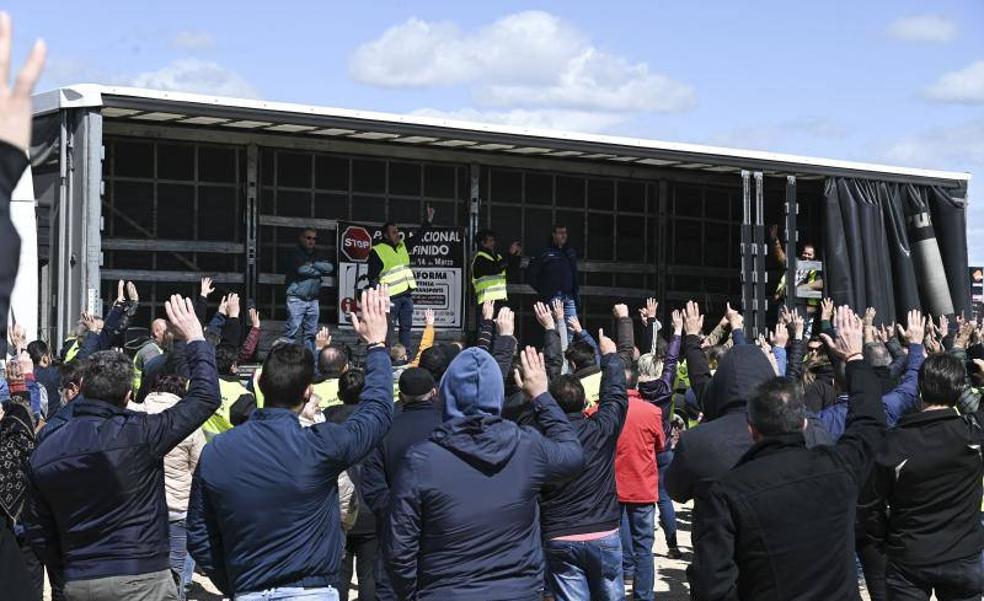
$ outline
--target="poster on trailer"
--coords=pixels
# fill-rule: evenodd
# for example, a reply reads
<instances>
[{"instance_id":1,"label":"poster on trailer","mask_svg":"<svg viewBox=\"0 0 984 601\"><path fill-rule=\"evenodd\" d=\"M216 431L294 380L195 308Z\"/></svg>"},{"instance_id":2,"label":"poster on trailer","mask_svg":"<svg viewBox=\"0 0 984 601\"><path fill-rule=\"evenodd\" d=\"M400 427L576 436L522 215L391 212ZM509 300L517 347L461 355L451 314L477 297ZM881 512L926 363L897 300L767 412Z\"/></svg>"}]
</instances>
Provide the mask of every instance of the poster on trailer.
<instances>
[{"instance_id":1,"label":"poster on trailer","mask_svg":"<svg viewBox=\"0 0 984 601\"><path fill-rule=\"evenodd\" d=\"M429 308L434 311L436 329L461 329L464 322L463 299L465 264L464 229L433 226L424 235L424 239L413 248L410 258L417 286L413 292L414 308L413 326L420 329L424 324L424 311ZM339 327L350 327L348 313L356 308L359 294L368 284L368 259L372 246L382 239L382 226L339 221L337 229L338 269L338 303ZM418 233L418 228L401 228L402 233L414 241Z\"/></svg>"},{"instance_id":2,"label":"poster on trailer","mask_svg":"<svg viewBox=\"0 0 984 601\"><path fill-rule=\"evenodd\" d=\"M971 294L971 301L975 319L979 321L984 317L984 267L969 267Z\"/></svg>"}]
</instances>

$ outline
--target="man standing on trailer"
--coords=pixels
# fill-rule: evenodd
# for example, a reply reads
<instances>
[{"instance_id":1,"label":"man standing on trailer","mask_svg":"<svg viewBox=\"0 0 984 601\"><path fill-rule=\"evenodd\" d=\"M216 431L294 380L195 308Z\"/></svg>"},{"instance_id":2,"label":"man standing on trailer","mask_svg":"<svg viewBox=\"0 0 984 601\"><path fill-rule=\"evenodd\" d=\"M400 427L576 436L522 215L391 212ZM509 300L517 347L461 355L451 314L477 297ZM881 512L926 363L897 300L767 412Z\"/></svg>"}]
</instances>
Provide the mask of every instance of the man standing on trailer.
<instances>
[{"instance_id":1,"label":"man standing on trailer","mask_svg":"<svg viewBox=\"0 0 984 601\"><path fill-rule=\"evenodd\" d=\"M478 232L477 237L479 248L473 258L471 266L472 280L472 285L476 295L476 301L479 306L488 301L495 302L508 300L507 288L507 269L518 265L521 258L522 246L517 240L510 245L508 257L498 253L495 232L487 229Z\"/></svg>"},{"instance_id":2,"label":"man standing on trailer","mask_svg":"<svg viewBox=\"0 0 984 601\"><path fill-rule=\"evenodd\" d=\"M334 271L334 266L329 262L321 259L317 256L316 247L318 235L316 230L308 228L301 231L298 238L298 244L288 257L290 262L286 277L287 289L287 304L288 316L283 335L295 342L303 344L314 353L315 337L319 320L319 299L322 277L329 275Z\"/></svg>"},{"instance_id":3,"label":"man standing on trailer","mask_svg":"<svg viewBox=\"0 0 984 601\"><path fill-rule=\"evenodd\" d=\"M411 357L411 334L413 311L412 291L417 287L410 263L410 257L414 246L422 241L433 220L435 209L427 205L427 219L422 223L415 240L406 240L396 223L385 223L382 230L382 240L374 244L368 258L368 271L369 285L373 287L383 284L388 286L391 304L390 311L390 321L398 324L399 340Z\"/></svg>"},{"instance_id":4,"label":"man standing on trailer","mask_svg":"<svg viewBox=\"0 0 984 601\"><path fill-rule=\"evenodd\" d=\"M823 283L819 270L813 269L805 269L797 267L795 281L796 288L807 284L811 290L823 292ZM778 225L772 225L769 231L775 257L784 269L787 264L787 256L778 235ZM816 261L817 257L815 247L811 242L805 242L801 248L799 261ZM784 272L780 279L773 299L778 303L782 303L786 295L786 277ZM813 316L816 312L819 305L819 299L805 299L806 310L808 315ZM797 299L796 306L804 304Z\"/></svg>"},{"instance_id":5,"label":"man standing on trailer","mask_svg":"<svg viewBox=\"0 0 984 601\"><path fill-rule=\"evenodd\" d=\"M551 244L531 266L529 275L531 283L543 300L551 306L554 299L560 299L563 304L565 321L568 326L569 340L573 340L574 334L569 325L570 318L577 316L578 282L577 254L575 250L569 246L567 229L565 224L555 224L552 231Z\"/></svg>"}]
</instances>

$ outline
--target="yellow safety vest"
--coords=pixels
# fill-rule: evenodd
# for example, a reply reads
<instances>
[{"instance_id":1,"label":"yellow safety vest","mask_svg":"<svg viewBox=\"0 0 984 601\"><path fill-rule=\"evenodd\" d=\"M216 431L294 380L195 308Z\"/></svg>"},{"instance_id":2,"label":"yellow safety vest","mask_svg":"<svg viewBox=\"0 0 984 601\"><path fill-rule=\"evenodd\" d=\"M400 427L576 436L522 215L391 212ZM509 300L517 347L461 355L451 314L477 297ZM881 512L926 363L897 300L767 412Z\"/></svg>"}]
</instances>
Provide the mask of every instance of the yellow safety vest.
<instances>
[{"instance_id":1,"label":"yellow safety vest","mask_svg":"<svg viewBox=\"0 0 984 601\"><path fill-rule=\"evenodd\" d=\"M475 291L478 305L488 301L507 300L507 281L505 268L496 274L479 277L475 276L474 264L476 259L480 258L484 258L494 262L498 261L496 257L483 250L477 252L472 262L472 285Z\"/></svg>"},{"instance_id":2,"label":"yellow safety vest","mask_svg":"<svg viewBox=\"0 0 984 601\"><path fill-rule=\"evenodd\" d=\"M318 383L312 384L313 393L318 396L320 400L319 405L322 409L332 406L343 404L338 398L339 384L338 378L330 378Z\"/></svg>"},{"instance_id":3,"label":"yellow safety vest","mask_svg":"<svg viewBox=\"0 0 984 601\"><path fill-rule=\"evenodd\" d=\"M67 363L72 361L76 357L80 350L80 344L78 338L72 340L72 342L65 354L64 362ZM66 343L68 340L66 338Z\"/></svg>"},{"instance_id":4,"label":"yellow safety vest","mask_svg":"<svg viewBox=\"0 0 984 601\"><path fill-rule=\"evenodd\" d=\"M143 366L142 362L138 364L139 354L133 357L133 369L132 390L134 398L139 391L142 383L142 370Z\"/></svg>"},{"instance_id":5,"label":"yellow safety vest","mask_svg":"<svg viewBox=\"0 0 984 601\"><path fill-rule=\"evenodd\" d=\"M230 381L220 378L219 384L221 399L221 404L214 414L203 424L202 428L207 440L211 441L215 436L232 428L230 416L230 410L233 404L244 394L250 393L239 381Z\"/></svg>"},{"instance_id":6,"label":"yellow safety vest","mask_svg":"<svg viewBox=\"0 0 984 601\"><path fill-rule=\"evenodd\" d=\"M784 272L777 286L775 294L781 297L785 295L786 283L786 274ZM806 282L811 283L817 280L818 276L818 270L810 270L807 275ZM807 306L819 306L819 299L807 299Z\"/></svg>"},{"instance_id":7,"label":"yellow safety vest","mask_svg":"<svg viewBox=\"0 0 984 601\"><path fill-rule=\"evenodd\" d=\"M387 285L391 296L395 296L417 288L412 269L410 267L410 259L406 246L402 241L396 249L383 241L373 246L373 250L382 262L382 269L379 275L379 283Z\"/></svg>"},{"instance_id":8,"label":"yellow safety vest","mask_svg":"<svg viewBox=\"0 0 984 601\"><path fill-rule=\"evenodd\" d=\"M256 399L257 408L264 408L264 397L259 385L259 380L261 372L261 368L257 368L254 372L252 377L253 389L254 398Z\"/></svg>"}]
</instances>

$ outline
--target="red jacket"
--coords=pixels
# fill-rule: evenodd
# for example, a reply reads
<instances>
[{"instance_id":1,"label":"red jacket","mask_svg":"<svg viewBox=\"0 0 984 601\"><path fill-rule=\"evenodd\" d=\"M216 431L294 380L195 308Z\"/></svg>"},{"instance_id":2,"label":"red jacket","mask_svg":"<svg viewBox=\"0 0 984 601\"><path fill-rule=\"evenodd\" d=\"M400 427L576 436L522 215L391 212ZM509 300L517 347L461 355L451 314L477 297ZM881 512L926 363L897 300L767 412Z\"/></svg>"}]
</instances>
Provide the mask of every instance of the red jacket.
<instances>
[{"instance_id":1,"label":"red jacket","mask_svg":"<svg viewBox=\"0 0 984 601\"><path fill-rule=\"evenodd\" d=\"M666 441L662 425L661 413L657 407L643 400L637 390L630 389L627 416L617 444L615 462L617 495L620 502L646 504L658 501L658 477L656 454L664 448Z\"/></svg>"}]
</instances>

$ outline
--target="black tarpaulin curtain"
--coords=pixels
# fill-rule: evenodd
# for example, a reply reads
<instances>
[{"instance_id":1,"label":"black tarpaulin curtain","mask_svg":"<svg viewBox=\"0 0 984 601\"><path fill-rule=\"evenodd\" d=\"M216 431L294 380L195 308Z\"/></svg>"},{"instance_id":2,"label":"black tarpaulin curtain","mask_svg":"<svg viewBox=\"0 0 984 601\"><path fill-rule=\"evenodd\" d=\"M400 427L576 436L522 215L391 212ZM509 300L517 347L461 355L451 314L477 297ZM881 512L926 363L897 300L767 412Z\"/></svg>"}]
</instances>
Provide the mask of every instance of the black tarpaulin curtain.
<instances>
[{"instance_id":1,"label":"black tarpaulin curtain","mask_svg":"<svg viewBox=\"0 0 984 601\"><path fill-rule=\"evenodd\" d=\"M969 284L967 278L966 201L962 190L848 178L829 178L826 183L824 199L824 277L826 294L838 304L847 304L860 313L869 306L877 309L879 323L902 322L909 309L918 308L936 315L960 313L969 308Z\"/></svg>"}]
</instances>

